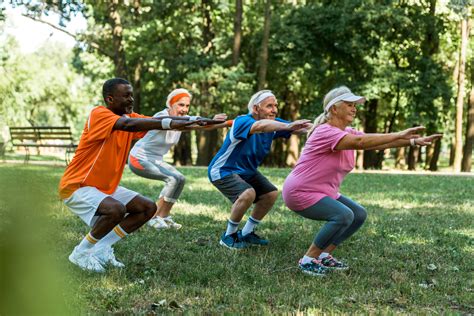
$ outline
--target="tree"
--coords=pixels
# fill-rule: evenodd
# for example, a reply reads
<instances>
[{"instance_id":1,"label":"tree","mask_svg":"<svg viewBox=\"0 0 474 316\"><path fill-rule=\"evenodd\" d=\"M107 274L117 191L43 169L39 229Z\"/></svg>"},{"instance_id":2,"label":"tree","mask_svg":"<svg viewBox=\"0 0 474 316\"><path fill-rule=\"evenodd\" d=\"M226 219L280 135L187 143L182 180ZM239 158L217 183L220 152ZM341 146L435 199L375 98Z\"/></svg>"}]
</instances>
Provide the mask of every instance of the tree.
<instances>
[{"instance_id":1,"label":"tree","mask_svg":"<svg viewBox=\"0 0 474 316\"><path fill-rule=\"evenodd\" d=\"M0 115L8 126L23 125L39 126L44 125L71 125L76 135L83 129L83 122L91 105L97 102L93 88L94 82L75 72L71 64L72 54L59 45L47 45L40 48L37 52L25 55L20 51L16 42L13 38L8 37L0 42L0 92L2 96L0 100Z\"/></svg>"},{"instance_id":2,"label":"tree","mask_svg":"<svg viewBox=\"0 0 474 316\"><path fill-rule=\"evenodd\" d=\"M464 103L465 85L465 68L468 42L469 38L469 25L467 17L463 17L460 23L461 35L461 41L459 57L458 92L457 90L456 107L455 134L455 144L454 157L453 168L455 172L459 172L461 170L462 154L462 134L463 112Z\"/></svg>"},{"instance_id":3,"label":"tree","mask_svg":"<svg viewBox=\"0 0 474 316\"><path fill-rule=\"evenodd\" d=\"M451 0L450 4L452 8L460 17L460 37L458 79L456 106L455 133L454 149L453 164L453 168L455 172L461 171L462 155L462 135L463 113L465 89L465 72L470 29L471 0Z\"/></svg>"},{"instance_id":4,"label":"tree","mask_svg":"<svg viewBox=\"0 0 474 316\"><path fill-rule=\"evenodd\" d=\"M232 61L232 65L235 66L237 65L239 60L240 52L242 37L242 22L243 6L242 1L244 0L236 0L235 10L234 25L234 39L233 48Z\"/></svg>"},{"instance_id":5,"label":"tree","mask_svg":"<svg viewBox=\"0 0 474 316\"><path fill-rule=\"evenodd\" d=\"M461 171L466 172L470 172L472 164L472 155L474 139L474 85L470 92L468 106L466 127L465 142L463 150L463 156L462 160ZM473 79L471 75L471 85L473 85Z\"/></svg>"},{"instance_id":6,"label":"tree","mask_svg":"<svg viewBox=\"0 0 474 316\"><path fill-rule=\"evenodd\" d=\"M268 44L270 35L271 11L271 0L266 0L265 6L264 17L264 24L263 35L261 45L260 59L258 77L258 90L262 90L266 85L266 81L268 62Z\"/></svg>"}]
</instances>

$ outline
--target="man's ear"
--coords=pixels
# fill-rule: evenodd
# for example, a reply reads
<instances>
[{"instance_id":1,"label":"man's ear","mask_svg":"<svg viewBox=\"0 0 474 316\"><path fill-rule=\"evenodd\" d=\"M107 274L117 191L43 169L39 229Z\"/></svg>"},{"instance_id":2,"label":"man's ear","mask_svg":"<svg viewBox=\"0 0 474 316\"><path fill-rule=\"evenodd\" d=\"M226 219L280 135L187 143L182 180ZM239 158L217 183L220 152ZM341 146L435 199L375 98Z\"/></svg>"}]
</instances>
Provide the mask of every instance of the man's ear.
<instances>
[{"instance_id":1,"label":"man's ear","mask_svg":"<svg viewBox=\"0 0 474 316\"><path fill-rule=\"evenodd\" d=\"M253 113L251 114L257 114L258 112L258 110L259 104L255 104L257 105L254 105L253 109Z\"/></svg>"},{"instance_id":2,"label":"man's ear","mask_svg":"<svg viewBox=\"0 0 474 316\"><path fill-rule=\"evenodd\" d=\"M106 99L107 102L112 102L113 100L114 99L110 96L109 95Z\"/></svg>"}]
</instances>

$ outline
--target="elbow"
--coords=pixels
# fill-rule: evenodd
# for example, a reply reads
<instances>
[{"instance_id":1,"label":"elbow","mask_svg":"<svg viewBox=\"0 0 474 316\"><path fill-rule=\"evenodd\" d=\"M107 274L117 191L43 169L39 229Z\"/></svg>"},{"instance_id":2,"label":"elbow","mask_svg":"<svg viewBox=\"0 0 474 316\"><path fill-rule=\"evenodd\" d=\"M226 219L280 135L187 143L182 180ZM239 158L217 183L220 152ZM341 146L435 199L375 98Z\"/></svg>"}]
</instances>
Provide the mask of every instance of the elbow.
<instances>
[{"instance_id":1,"label":"elbow","mask_svg":"<svg viewBox=\"0 0 474 316\"><path fill-rule=\"evenodd\" d=\"M260 133L264 132L264 127L263 125L258 123L257 121L256 124L255 122L251 128L250 134L251 133L253 134Z\"/></svg>"},{"instance_id":2,"label":"elbow","mask_svg":"<svg viewBox=\"0 0 474 316\"><path fill-rule=\"evenodd\" d=\"M137 129L136 120L129 118L127 118L123 123L122 130L129 132L133 132L137 131Z\"/></svg>"},{"instance_id":3,"label":"elbow","mask_svg":"<svg viewBox=\"0 0 474 316\"><path fill-rule=\"evenodd\" d=\"M363 150L368 148L368 147L366 143L363 139L362 137L357 137L354 143L354 149L357 150Z\"/></svg>"}]
</instances>

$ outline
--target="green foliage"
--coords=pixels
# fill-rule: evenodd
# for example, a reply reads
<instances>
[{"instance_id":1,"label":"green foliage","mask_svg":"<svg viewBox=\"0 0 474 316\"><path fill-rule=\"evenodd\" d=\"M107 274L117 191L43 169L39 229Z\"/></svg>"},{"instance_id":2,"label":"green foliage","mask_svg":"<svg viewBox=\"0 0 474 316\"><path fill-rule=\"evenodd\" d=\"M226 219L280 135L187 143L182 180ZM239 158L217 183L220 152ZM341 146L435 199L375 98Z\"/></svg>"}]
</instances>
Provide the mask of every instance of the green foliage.
<instances>
[{"instance_id":1,"label":"green foliage","mask_svg":"<svg viewBox=\"0 0 474 316\"><path fill-rule=\"evenodd\" d=\"M205 168L179 168L188 180L183 193L173 210L174 218L185 226L179 231L155 231L146 226L115 245L117 257L126 264L125 270L110 269L104 276L81 271L67 261L67 256L88 231L86 225L57 200L56 189L63 168L0 165L0 208L2 217L0 233L16 231L9 228L19 227L20 237L13 233L9 241L29 240L30 232L46 231L47 260L54 260L52 265L36 265L38 253L23 247L6 259L25 269L3 288L7 289L28 279L41 280L43 276L50 276L48 285L59 283L63 290L52 287L50 293L32 282L31 287L45 302L58 304L43 306L51 311L66 305L70 313L115 314L163 314L175 312L197 314L309 314L372 313L393 314L472 313L474 232L473 228L474 204L471 189L472 177L424 175L352 174L345 179L341 192L365 206L369 214L366 224L336 251L335 255L350 264L351 269L345 273L333 273L323 280L302 274L297 267L297 261L304 253L323 223L302 218L287 209L280 198L258 229L260 234L271 240L269 248L253 248L238 252L229 251L218 244L219 237L225 228L231 204L208 182ZM122 185L155 199L162 187L162 182L137 177L127 170L122 181ZM30 311L32 306L38 306L34 296L19 295L24 292L2 293L0 300L10 298L8 305L1 301L0 313L17 314L19 310ZM20 226L13 226L15 214L26 214L17 207L43 219L34 230L20 221ZM262 172L280 188L289 170L262 168ZM6 184L17 183L21 178L22 190L32 187L25 199L14 199L22 192ZM39 200L27 198L37 191ZM42 241L35 239L33 246Z\"/></svg>"},{"instance_id":2,"label":"green foliage","mask_svg":"<svg viewBox=\"0 0 474 316\"><path fill-rule=\"evenodd\" d=\"M48 45L41 48L36 53L26 54L21 53L13 38L8 38L0 43L0 92L3 96L0 100L0 114L4 119L5 123L10 126L34 125L38 126L45 125L71 125L78 130L82 129L82 125L86 114L86 105L91 105L92 101L89 88L90 81L74 71L70 63L71 55L62 46Z\"/></svg>"},{"instance_id":3,"label":"green foliage","mask_svg":"<svg viewBox=\"0 0 474 316\"><path fill-rule=\"evenodd\" d=\"M472 1L402 1L373 0L319 1L279 1L272 3L267 85L278 96L282 117L287 119L316 117L322 110L321 102L326 92L338 85L347 85L355 92L377 102L377 131L382 132L399 130L417 124L424 124L430 132L450 132L454 113L452 107L455 84L452 77L456 63L459 38L457 24L460 16L470 13ZM243 2L242 42L238 66L232 66L233 28L236 2L227 0L215 1L180 0L176 1L131 1L120 3L115 12L120 18L121 43L127 78L134 84L137 97L137 107L141 113L151 115L163 108L167 94L176 87L188 87L195 95L192 110L194 114L207 115L224 111L231 117L244 112L249 97L256 89L262 43L265 1ZM52 11L60 13L61 22L67 22L74 14L82 14L88 19L88 29L78 36L78 43L72 59L75 70L91 80L87 95L98 95L102 81L116 75L118 68L116 42L113 35L112 1L85 1L79 3L50 1L42 8L33 3L16 1L35 16ZM366 108L360 110L360 124L366 123ZM205 17L208 10L209 22Z\"/></svg>"}]
</instances>

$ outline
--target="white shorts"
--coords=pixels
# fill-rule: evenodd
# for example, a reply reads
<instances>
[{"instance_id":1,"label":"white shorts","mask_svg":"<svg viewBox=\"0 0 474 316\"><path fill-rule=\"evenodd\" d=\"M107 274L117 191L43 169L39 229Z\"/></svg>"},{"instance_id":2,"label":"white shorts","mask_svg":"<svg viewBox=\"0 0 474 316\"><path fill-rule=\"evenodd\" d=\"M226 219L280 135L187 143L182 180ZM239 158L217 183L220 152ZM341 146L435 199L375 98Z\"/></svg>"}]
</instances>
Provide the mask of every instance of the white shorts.
<instances>
[{"instance_id":1,"label":"white shorts","mask_svg":"<svg viewBox=\"0 0 474 316\"><path fill-rule=\"evenodd\" d=\"M118 186L115 192L109 195L102 192L95 187L85 186L87 187L82 187L77 190L68 198L63 200L65 204L73 213L77 215L88 225L92 227L99 217L95 215L100 204L106 197L110 197L120 202L125 205L129 203L132 199L138 195L139 193L133 191L120 186Z\"/></svg>"}]
</instances>

